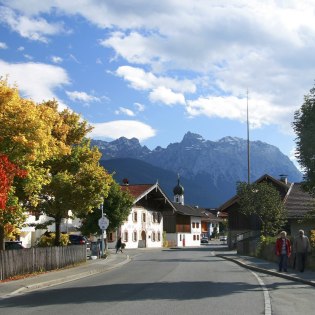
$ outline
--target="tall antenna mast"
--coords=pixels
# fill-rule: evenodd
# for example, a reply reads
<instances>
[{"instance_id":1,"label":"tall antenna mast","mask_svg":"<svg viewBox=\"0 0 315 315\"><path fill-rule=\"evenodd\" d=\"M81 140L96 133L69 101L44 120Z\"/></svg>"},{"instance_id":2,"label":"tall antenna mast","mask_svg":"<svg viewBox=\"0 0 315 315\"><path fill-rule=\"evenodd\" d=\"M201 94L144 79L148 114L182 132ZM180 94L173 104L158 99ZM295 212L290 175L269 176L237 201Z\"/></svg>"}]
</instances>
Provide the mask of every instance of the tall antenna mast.
<instances>
[{"instance_id":1,"label":"tall antenna mast","mask_svg":"<svg viewBox=\"0 0 315 315\"><path fill-rule=\"evenodd\" d=\"M248 88L247 90L247 155L248 177L248 184L250 184L250 149L249 132L249 117L248 100Z\"/></svg>"}]
</instances>

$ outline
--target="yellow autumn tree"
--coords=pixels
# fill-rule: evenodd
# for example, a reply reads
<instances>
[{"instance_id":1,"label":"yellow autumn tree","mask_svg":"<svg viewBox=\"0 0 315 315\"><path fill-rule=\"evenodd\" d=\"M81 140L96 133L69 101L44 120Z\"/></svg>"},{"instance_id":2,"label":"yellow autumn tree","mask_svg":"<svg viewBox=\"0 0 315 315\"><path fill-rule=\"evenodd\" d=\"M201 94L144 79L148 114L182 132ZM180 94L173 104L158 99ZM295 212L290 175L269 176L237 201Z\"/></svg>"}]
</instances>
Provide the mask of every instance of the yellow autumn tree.
<instances>
[{"instance_id":1,"label":"yellow autumn tree","mask_svg":"<svg viewBox=\"0 0 315 315\"><path fill-rule=\"evenodd\" d=\"M28 174L24 179L15 178L12 184L12 190L8 196L7 204L2 210L4 215L11 219L5 223L0 222L0 249L3 249L3 245L4 231L11 231L20 225L22 216L21 205L26 205L33 206L38 203L38 199L42 186L50 181L49 176L49 170L45 167L44 162L48 159L54 156L59 156L71 153L71 148L65 144L63 140L54 136L54 133L62 133L63 127L63 121L58 113L56 103L54 106L45 104L40 106L30 100L24 99L20 96L17 87L11 87L6 80L0 78L0 154L7 157L9 161ZM5 230L5 224L8 225ZM15 207L11 206L15 203ZM6 216L6 212L10 214Z\"/></svg>"}]
</instances>

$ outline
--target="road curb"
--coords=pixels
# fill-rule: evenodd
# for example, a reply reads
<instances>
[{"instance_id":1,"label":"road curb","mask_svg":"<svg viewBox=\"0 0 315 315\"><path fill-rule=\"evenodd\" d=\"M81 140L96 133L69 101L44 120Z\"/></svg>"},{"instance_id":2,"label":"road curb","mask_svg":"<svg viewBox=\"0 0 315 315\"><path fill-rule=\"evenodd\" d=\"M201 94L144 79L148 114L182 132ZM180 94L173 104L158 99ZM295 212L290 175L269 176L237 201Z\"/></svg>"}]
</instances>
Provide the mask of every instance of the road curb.
<instances>
[{"instance_id":1,"label":"road curb","mask_svg":"<svg viewBox=\"0 0 315 315\"><path fill-rule=\"evenodd\" d=\"M22 287L8 294L7 295L7 296L22 293L26 291L32 291L43 288L50 287L61 284L73 281L93 275L100 273L101 273L112 270L127 263L131 260L129 255L126 255L126 259L116 264L109 266L110 265L105 265L102 267L97 268L87 271L68 276L51 280L43 282L36 283Z\"/></svg>"},{"instance_id":2,"label":"road curb","mask_svg":"<svg viewBox=\"0 0 315 315\"><path fill-rule=\"evenodd\" d=\"M287 274L281 273L279 272L266 269L251 265L241 261L241 259L237 259L222 255L223 254L217 254L216 256L233 262L245 268L267 274L287 279L293 281L299 282L315 287L315 282L310 280L307 280L297 277Z\"/></svg>"}]
</instances>

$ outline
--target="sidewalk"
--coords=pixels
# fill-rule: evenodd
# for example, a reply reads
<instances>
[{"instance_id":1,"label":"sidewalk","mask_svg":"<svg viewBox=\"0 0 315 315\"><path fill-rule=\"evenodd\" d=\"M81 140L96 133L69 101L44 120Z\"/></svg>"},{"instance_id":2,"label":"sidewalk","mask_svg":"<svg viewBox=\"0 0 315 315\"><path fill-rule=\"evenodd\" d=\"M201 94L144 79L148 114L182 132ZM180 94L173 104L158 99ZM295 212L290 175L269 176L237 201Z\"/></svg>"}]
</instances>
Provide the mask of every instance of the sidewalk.
<instances>
[{"instance_id":1,"label":"sidewalk","mask_svg":"<svg viewBox=\"0 0 315 315\"><path fill-rule=\"evenodd\" d=\"M11 295L34 290L64 283L107 271L118 267L130 261L129 255L119 253L116 255L114 250L110 250L110 255L105 259L89 260L85 263L79 266L66 268L61 270L53 271L19 280L0 283L0 299ZM224 251L216 254L216 256L236 263L243 267L259 272L303 283L308 285L315 286L315 272L307 270L303 273L298 273L290 268L287 273L277 272L277 264L253 257L237 255L236 251Z\"/></svg>"},{"instance_id":2,"label":"sidewalk","mask_svg":"<svg viewBox=\"0 0 315 315\"><path fill-rule=\"evenodd\" d=\"M71 267L59 270L52 271L38 275L28 277L23 279L0 283L0 298L19 293L25 292L68 282L113 269L118 267L130 261L130 257L124 253L120 253L116 255L114 250L110 250L110 255L105 259L89 260L81 265L75 267Z\"/></svg>"},{"instance_id":3,"label":"sidewalk","mask_svg":"<svg viewBox=\"0 0 315 315\"><path fill-rule=\"evenodd\" d=\"M279 272L277 263L266 261L258 258L247 256L238 255L235 251L229 251L215 255L238 264L243 267L247 268L251 270L279 277L313 286L315 287L315 272L306 269L303 273L297 271L292 269L293 268L288 268L288 272Z\"/></svg>"}]
</instances>

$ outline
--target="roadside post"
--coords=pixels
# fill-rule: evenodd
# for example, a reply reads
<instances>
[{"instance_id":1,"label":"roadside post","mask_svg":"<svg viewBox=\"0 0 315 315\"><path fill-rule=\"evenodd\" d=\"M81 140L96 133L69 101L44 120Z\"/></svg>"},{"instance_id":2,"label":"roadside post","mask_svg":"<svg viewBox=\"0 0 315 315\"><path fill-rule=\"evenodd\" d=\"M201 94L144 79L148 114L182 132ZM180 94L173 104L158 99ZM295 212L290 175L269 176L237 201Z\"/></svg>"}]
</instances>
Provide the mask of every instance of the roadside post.
<instances>
[{"instance_id":1,"label":"roadside post","mask_svg":"<svg viewBox=\"0 0 315 315\"><path fill-rule=\"evenodd\" d=\"M106 230L109 224L109 222L108 218L104 215L103 210L103 204L101 204L101 208L102 214L101 218L98 220L98 224L99 226L102 231L101 242L101 257L105 256L104 255L105 244L104 243L104 230L105 232L105 238L106 236Z\"/></svg>"}]
</instances>

